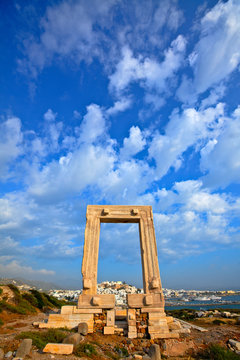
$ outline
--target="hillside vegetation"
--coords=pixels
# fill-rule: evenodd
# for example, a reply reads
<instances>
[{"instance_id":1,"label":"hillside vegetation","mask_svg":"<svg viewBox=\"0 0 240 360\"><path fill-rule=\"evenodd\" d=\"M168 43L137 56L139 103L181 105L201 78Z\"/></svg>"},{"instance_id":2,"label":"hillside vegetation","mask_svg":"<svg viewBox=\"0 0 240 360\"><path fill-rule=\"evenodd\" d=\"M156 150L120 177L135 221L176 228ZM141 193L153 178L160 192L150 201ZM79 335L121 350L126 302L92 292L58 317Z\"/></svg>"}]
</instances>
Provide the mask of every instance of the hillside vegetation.
<instances>
[{"instance_id":1,"label":"hillside vegetation","mask_svg":"<svg viewBox=\"0 0 240 360\"><path fill-rule=\"evenodd\" d=\"M45 293L40 292L36 290L31 290L28 292L20 292L18 288L12 284L6 285L0 285L0 327L3 323L3 319L1 317L1 313L6 312L19 314L24 315L32 314L41 311L46 311L47 309L58 308L68 303L65 301L60 301L53 297Z\"/></svg>"}]
</instances>

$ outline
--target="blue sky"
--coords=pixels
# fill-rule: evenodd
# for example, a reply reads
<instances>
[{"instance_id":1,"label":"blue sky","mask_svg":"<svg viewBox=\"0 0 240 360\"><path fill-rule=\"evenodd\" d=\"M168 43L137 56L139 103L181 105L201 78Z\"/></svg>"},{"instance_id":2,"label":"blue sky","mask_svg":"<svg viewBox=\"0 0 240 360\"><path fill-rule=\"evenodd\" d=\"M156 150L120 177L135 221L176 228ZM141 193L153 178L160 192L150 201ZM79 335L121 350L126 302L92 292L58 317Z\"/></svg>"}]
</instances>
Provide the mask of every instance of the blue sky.
<instances>
[{"instance_id":1,"label":"blue sky","mask_svg":"<svg viewBox=\"0 0 240 360\"><path fill-rule=\"evenodd\" d=\"M19 1L1 1L0 87L0 276L14 277L18 276L54 282L63 286L81 287L81 265L87 204L128 204L151 205L153 209L161 275L164 287L187 288L239 288L240 258L240 102L239 98L240 78L240 4L238 0L218 1L133 0ZM124 280L141 286L141 264L137 225L106 224L101 227L99 269L99 280Z\"/></svg>"}]
</instances>

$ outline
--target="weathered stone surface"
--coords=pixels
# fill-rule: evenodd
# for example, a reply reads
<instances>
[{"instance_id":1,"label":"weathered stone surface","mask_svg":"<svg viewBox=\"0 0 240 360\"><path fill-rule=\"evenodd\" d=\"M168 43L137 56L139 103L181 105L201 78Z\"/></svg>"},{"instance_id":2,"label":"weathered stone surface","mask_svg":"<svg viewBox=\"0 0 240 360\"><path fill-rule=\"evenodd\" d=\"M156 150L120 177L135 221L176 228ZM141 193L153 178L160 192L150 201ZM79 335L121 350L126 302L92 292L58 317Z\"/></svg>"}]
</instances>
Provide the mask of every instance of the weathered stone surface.
<instances>
[{"instance_id":1,"label":"weathered stone surface","mask_svg":"<svg viewBox=\"0 0 240 360\"><path fill-rule=\"evenodd\" d=\"M173 324L173 319L167 319L164 310L164 300L159 270L156 241L153 222L152 206L122 206L110 205L104 207L100 205L89 205L87 208L87 217L82 268L83 289L82 293L79 297L77 306L64 306L61 310L61 314L54 315L50 315L48 323L40 323L39 328L57 328L62 327L73 328L78 326L78 324L83 322L87 323L88 329L87 333L93 333L93 327L96 331L103 330L104 334L108 334L116 332L128 332L128 337L142 337L149 333L151 338L177 337L177 325L172 325L172 330L170 335L168 324ZM100 223L139 223L140 240L143 274L143 282L144 294L127 294L128 311L117 309L115 313L115 296L111 294L97 294L97 277L99 245ZM118 324L116 320L127 318L127 324ZM146 326L140 329L141 320L144 320ZM100 323L98 313L102 315L102 326L99 326ZM147 314L143 313L153 314L156 313L156 317L154 316L147 318ZM137 310L137 321L136 318L135 309L141 309L142 314ZM102 310L107 309L107 318L106 312ZM139 314L142 318L139 321Z\"/></svg>"},{"instance_id":2,"label":"weathered stone surface","mask_svg":"<svg viewBox=\"0 0 240 360\"><path fill-rule=\"evenodd\" d=\"M32 343L32 339L24 339L21 343L18 349L17 350L15 360L16 358L16 360L20 358L20 359L25 357L25 356L29 355L30 351L31 351Z\"/></svg>"},{"instance_id":3,"label":"weathered stone surface","mask_svg":"<svg viewBox=\"0 0 240 360\"><path fill-rule=\"evenodd\" d=\"M78 324L78 333L79 333L85 336L86 335L88 334L88 324L86 322L82 322Z\"/></svg>"},{"instance_id":4,"label":"weathered stone surface","mask_svg":"<svg viewBox=\"0 0 240 360\"><path fill-rule=\"evenodd\" d=\"M13 354L12 351L8 351L5 355L5 356L3 357L8 358L12 357Z\"/></svg>"},{"instance_id":5,"label":"weathered stone surface","mask_svg":"<svg viewBox=\"0 0 240 360\"><path fill-rule=\"evenodd\" d=\"M2 360L4 357L4 352L2 348L0 348L0 360Z\"/></svg>"},{"instance_id":6,"label":"weathered stone surface","mask_svg":"<svg viewBox=\"0 0 240 360\"><path fill-rule=\"evenodd\" d=\"M161 360L161 356L160 349L159 345L155 344L152 344L149 349L149 355L151 359L152 360Z\"/></svg>"},{"instance_id":7,"label":"weathered stone surface","mask_svg":"<svg viewBox=\"0 0 240 360\"><path fill-rule=\"evenodd\" d=\"M144 307L149 308L147 307L154 308L154 307L159 308L164 307L164 303L163 296L161 293L152 293L151 295L149 294L127 294L127 302L129 307L132 308L142 308Z\"/></svg>"},{"instance_id":8,"label":"weathered stone surface","mask_svg":"<svg viewBox=\"0 0 240 360\"><path fill-rule=\"evenodd\" d=\"M105 336L107 334L114 334L114 326L105 326L104 328L104 332Z\"/></svg>"},{"instance_id":9,"label":"weathered stone surface","mask_svg":"<svg viewBox=\"0 0 240 360\"><path fill-rule=\"evenodd\" d=\"M71 334L66 337L63 341L64 344L73 344L74 348L83 340L83 336L82 336L78 333L73 333L75 334Z\"/></svg>"},{"instance_id":10,"label":"weathered stone surface","mask_svg":"<svg viewBox=\"0 0 240 360\"><path fill-rule=\"evenodd\" d=\"M115 322L115 312L114 310L110 310L108 311L107 312L107 326L114 326Z\"/></svg>"},{"instance_id":11,"label":"weathered stone surface","mask_svg":"<svg viewBox=\"0 0 240 360\"><path fill-rule=\"evenodd\" d=\"M240 351L240 342L232 339L228 339L230 340L228 341L231 347L238 351Z\"/></svg>"},{"instance_id":12,"label":"weathered stone surface","mask_svg":"<svg viewBox=\"0 0 240 360\"><path fill-rule=\"evenodd\" d=\"M48 343L43 350L43 352L48 353L66 355L72 354L73 350L73 344L62 344L52 343Z\"/></svg>"},{"instance_id":13,"label":"weathered stone surface","mask_svg":"<svg viewBox=\"0 0 240 360\"><path fill-rule=\"evenodd\" d=\"M195 345L193 341L189 341L185 340L180 342L180 341L175 340L171 339L167 339L169 340L165 340L165 343L166 347L164 351L164 355L171 357L180 357L184 356L186 352L190 350L195 348Z\"/></svg>"},{"instance_id":14,"label":"weathered stone surface","mask_svg":"<svg viewBox=\"0 0 240 360\"><path fill-rule=\"evenodd\" d=\"M110 205L105 207L97 205L89 205L87 208L87 218L85 234L84 252L82 266L83 290L83 294L88 294L97 295L97 275L98 255L99 245L100 223L119 223L124 222L135 223L139 223L141 245L141 249L143 269L143 279L144 293L162 293L157 254L156 242L153 221L152 209L151 206L120 206Z\"/></svg>"},{"instance_id":15,"label":"weathered stone surface","mask_svg":"<svg viewBox=\"0 0 240 360\"><path fill-rule=\"evenodd\" d=\"M102 309L105 308L110 309L115 307L115 295L111 294L97 294L97 296L94 296L86 294L82 294L79 296L78 303L78 309L90 308L99 307Z\"/></svg>"}]
</instances>

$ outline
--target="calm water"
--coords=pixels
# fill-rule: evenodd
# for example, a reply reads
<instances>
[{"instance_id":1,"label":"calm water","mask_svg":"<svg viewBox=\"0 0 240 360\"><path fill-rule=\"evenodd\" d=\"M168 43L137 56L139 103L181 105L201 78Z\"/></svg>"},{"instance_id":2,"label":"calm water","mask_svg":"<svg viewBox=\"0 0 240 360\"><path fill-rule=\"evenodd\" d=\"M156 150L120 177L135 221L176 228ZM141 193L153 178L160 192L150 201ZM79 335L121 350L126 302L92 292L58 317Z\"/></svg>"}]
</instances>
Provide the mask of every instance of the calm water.
<instances>
[{"instance_id":1,"label":"calm water","mask_svg":"<svg viewBox=\"0 0 240 360\"><path fill-rule=\"evenodd\" d=\"M179 304L179 299L176 299L172 301L172 305L166 305L165 308L167 310L187 309L202 310L206 310L219 308L226 309L240 309L240 295L232 295L230 296L224 296L220 302L218 301L206 301L205 303L202 301L197 301L181 302L181 304ZM176 306L174 303L176 300ZM221 303L224 302L224 304Z\"/></svg>"}]
</instances>

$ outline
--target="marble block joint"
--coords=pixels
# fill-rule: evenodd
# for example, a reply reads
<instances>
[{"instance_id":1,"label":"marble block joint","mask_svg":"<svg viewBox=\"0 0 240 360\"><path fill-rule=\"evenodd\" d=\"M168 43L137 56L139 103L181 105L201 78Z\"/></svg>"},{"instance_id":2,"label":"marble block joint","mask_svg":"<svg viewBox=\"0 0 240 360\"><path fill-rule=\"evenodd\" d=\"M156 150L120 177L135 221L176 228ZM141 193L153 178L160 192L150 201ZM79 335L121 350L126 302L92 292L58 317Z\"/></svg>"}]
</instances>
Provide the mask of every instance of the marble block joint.
<instances>
[{"instance_id":1,"label":"marble block joint","mask_svg":"<svg viewBox=\"0 0 240 360\"><path fill-rule=\"evenodd\" d=\"M160 276L154 227L152 210L151 206L123 206L111 205L107 206L93 205L88 205L87 210L84 248L82 264L82 277L83 289L82 293L79 297L77 307L63 307L60 315L50 316L47 327L56 327L63 322L64 326L71 327L78 321L79 323L84 321L88 322L89 332L93 332L94 322L94 314L101 313L103 309L107 310L107 320L106 325L103 330L103 334L113 334L117 332L117 326L115 323L115 296L106 294L97 294L97 276L99 247L100 223L138 223L139 228L142 268L143 284L144 294L128 294L127 299L128 309L126 318L127 322L127 333L130 338L138 337L136 322L135 311L140 309L141 313L148 313L148 324L147 331L151 338L160 338L179 337L178 330L171 331L171 326L169 326L173 321L166 317L164 310L164 300Z\"/></svg>"}]
</instances>

